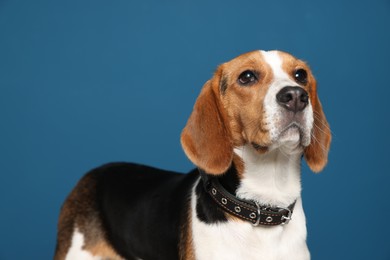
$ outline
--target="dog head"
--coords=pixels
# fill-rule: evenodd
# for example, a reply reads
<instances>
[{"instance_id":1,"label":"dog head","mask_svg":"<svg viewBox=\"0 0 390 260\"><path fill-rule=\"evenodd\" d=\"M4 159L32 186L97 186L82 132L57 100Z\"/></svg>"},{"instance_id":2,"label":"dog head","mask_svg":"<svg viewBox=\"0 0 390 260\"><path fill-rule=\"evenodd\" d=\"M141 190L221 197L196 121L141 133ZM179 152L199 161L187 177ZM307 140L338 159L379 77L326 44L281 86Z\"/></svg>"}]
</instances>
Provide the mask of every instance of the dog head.
<instances>
[{"instance_id":1,"label":"dog head","mask_svg":"<svg viewBox=\"0 0 390 260\"><path fill-rule=\"evenodd\" d=\"M233 160L234 148L247 144L252 145L260 155L274 149L283 149L285 153L303 153L309 167L315 172L321 171L326 166L331 137L330 130L317 94L316 82L308 66L302 61L284 52L278 51L254 51L240 56L219 66L211 79L206 82L196 102L192 113L181 135L181 143L188 158L196 165L211 174L222 174L228 169Z\"/></svg>"}]
</instances>

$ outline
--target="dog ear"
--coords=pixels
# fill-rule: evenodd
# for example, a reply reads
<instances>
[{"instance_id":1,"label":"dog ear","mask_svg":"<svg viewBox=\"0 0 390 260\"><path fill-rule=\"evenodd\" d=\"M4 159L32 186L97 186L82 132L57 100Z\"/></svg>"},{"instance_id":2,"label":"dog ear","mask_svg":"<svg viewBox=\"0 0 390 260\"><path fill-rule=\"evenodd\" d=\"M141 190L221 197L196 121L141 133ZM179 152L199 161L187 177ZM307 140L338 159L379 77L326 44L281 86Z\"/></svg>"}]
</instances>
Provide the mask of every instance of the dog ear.
<instances>
[{"instance_id":1,"label":"dog ear","mask_svg":"<svg viewBox=\"0 0 390 260\"><path fill-rule=\"evenodd\" d=\"M327 163L328 159L328 153L330 148L331 138L331 132L319 99L316 93L316 86L314 80L314 85L312 89L313 95L311 101L313 109L314 122L313 123L313 128L311 136L311 142L309 146L305 148L304 155L307 163L311 170L317 173L323 170Z\"/></svg>"},{"instance_id":2,"label":"dog ear","mask_svg":"<svg viewBox=\"0 0 390 260\"><path fill-rule=\"evenodd\" d=\"M181 144L188 158L197 166L208 173L217 175L225 173L231 164L233 156L233 147L227 118L225 110L221 101L221 80L222 68L220 67L214 75L212 79L205 83L186 125L183 130L181 136Z\"/></svg>"}]
</instances>

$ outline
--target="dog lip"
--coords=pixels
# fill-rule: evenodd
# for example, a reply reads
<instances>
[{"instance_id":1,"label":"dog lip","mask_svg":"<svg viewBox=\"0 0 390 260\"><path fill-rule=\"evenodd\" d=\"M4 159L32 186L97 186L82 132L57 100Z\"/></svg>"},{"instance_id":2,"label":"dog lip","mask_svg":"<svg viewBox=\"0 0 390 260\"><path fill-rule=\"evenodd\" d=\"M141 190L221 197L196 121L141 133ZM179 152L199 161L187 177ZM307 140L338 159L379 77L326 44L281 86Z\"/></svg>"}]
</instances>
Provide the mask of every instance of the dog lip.
<instances>
[{"instance_id":1,"label":"dog lip","mask_svg":"<svg viewBox=\"0 0 390 260\"><path fill-rule=\"evenodd\" d=\"M310 138L307 134L305 130L305 126L299 123L299 122L294 121L290 123L280 131L278 136L276 140L280 140L292 133L289 131L299 131L295 133L293 133L298 135L298 141L300 146L305 147L310 143L309 138Z\"/></svg>"},{"instance_id":2,"label":"dog lip","mask_svg":"<svg viewBox=\"0 0 390 260\"><path fill-rule=\"evenodd\" d=\"M263 146L257 143L253 142L251 142L251 144L253 147L254 148L258 151L261 152L265 152L269 149L268 148L267 146Z\"/></svg>"},{"instance_id":3,"label":"dog lip","mask_svg":"<svg viewBox=\"0 0 390 260\"><path fill-rule=\"evenodd\" d=\"M282 138L283 136L288 135L288 132L291 131L298 131L299 137L300 142L302 142L304 138L304 132L302 127L301 124L297 123L298 122L293 121L281 130L278 136L278 139Z\"/></svg>"},{"instance_id":4,"label":"dog lip","mask_svg":"<svg viewBox=\"0 0 390 260\"><path fill-rule=\"evenodd\" d=\"M287 131L292 128L295 128L299 130L300 134L302 134L302 128L301 124L295 121L294 121L290 123L280 131L281 134L285 133Z\"/></svg>"}]
</instances>

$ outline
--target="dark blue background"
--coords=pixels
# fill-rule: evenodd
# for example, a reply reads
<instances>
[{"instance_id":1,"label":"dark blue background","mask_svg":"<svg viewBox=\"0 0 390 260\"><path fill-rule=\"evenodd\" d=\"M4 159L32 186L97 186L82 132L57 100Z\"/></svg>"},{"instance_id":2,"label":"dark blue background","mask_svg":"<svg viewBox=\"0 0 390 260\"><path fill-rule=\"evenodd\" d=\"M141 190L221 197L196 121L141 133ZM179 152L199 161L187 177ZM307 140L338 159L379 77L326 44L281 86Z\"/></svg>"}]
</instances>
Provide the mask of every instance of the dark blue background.
<instances>
[{"instance_id":1,"label":"dark blue background","mask_svg":"<svg viewBox=\"0 0 390 260\"><path fill-rule=\"evenodd\" d=\"M390 117L387 112L390 93L389 75L390 45L390 0L341 1L337 0L317 2L307 0L287 1L205 1L175 0L111 1L93 0L41 1L1 0L0 8L0 259L50 259L54 251L57 219L62 202L80 177L91 168L110 161L132 161L172 170L187 172L192 166L182 152L179 137L202 85L212 74L217 65L247 51L258 49L279 49L287 51L309 62L319 83L319 93L334 135L328 166L322 174L314 175L304 165L303 178L303 194L308 223L308 242L314 259L390 259L389 147Z\"/></svg>"}]
</instances>

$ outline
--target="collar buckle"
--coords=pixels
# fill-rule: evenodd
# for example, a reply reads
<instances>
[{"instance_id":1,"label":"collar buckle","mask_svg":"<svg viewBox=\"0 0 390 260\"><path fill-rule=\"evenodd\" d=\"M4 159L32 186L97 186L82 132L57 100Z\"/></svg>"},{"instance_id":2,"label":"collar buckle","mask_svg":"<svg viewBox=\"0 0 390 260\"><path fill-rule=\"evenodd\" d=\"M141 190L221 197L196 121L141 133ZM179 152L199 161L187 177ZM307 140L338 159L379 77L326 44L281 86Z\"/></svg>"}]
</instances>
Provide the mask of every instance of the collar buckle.
<instances>
[{"instance_id":1,"label":"collar buckle","mask_svg":"<svg viewBox=\"0 0 390 260\"><path fill-rule=\"evenodd\" d=\"M292 212L289 208L279 207L278 206L279 212L283 210L287 211L287 216L283 215L281 217L281 224L284 225L289 223L289 222L292 218Z\"/></svg>"}]
</instances>

